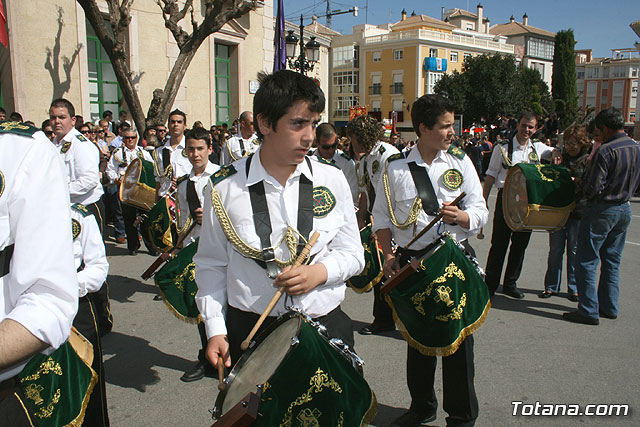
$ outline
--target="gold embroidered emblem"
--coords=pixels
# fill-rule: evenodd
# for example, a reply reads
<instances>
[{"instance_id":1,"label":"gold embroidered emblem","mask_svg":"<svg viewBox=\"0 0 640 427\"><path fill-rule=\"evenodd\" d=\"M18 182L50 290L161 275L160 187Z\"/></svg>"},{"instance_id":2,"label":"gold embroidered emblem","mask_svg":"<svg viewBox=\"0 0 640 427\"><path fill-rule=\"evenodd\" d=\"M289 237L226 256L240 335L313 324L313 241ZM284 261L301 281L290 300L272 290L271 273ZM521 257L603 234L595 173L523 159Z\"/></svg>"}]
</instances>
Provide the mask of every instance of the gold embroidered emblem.
<instances>
[{"instance_id":1,"label":"gold embroidered emblem","mask_svg":"<svg viewBox=\"0 0 640 427\"><path fill-rule=\"evenodd\" d=\"M374 174L378 171L379 167L379 162L378 160L374 160L374 162L372 164L372 174Z\"/></svg>"},{"instance_id":2,"label":"gold embroidered emblem","mask_svg":"<svg viewBox=\"0 0 640 427\"><path fill-rule=\"evenodd\" d=\"M188 156L186 150L187 149L183 149L181 153L184 158L187 158Z\"/></svg>"},{"instance_id":3,"label":"gold embroidered emblem","mask_svg":"<svg viewBox=\"0 0 640 427\"><path fill-rule=\"evenodd\" d=\"M44 401L40 395L40 394L44 389L44 387L40 385L31 383L26 388L25 386L25 391L26 397L32 400L33 400L36 405L41 405Z\"/></svg>"},{"instance_id":4,"label":"gold embroidered emblem","mask_svg":"<svg viewBox=\"0 0 640 427\"><path fill-rule=\"evenodd\" d=\"M300 423L299 425L302 427L320 427L319 417L322 415L321 411L316 408L312 410L310 408L306 408L298 414L297 419Z\"/></svg>"},{"instance_id":5,"label":"gold embroidered emblem","mask_svg":"<svg viewBox=\"0 0 640 427\"><path fill-rule=\"evenodd\" d=\"M29 129L29 126L28 126L16 121L8 121L0 123L0 128L4 131L9 131L14 129L27 130Z\"/></svg>"},{"instance_id":6,"label":"gold embroidered emblem","mask_svg":"<svg viewBox=\"0 0 640 427\"><path fill-rule=\"evenodd\" d=\"M5 183L4 176L1 170L0 173L0 195L1 197L4 191L5 185Z\"/></svg>"},{"instance_id":7,"label":"gold embroidered emblem","mask_svg":"<svg viewBox=\"0 0 640 427\"><path fill-rule=\"evenodd\" d=\"M329 214L334 207L336 203L336 198L332 193L329 188L323 186L313 187L313 213L314 217L324 217Z\"/></svg>"},{"instance_id":8,"label":"gold embroidered emblem","mask_svg":"<svg viewBox=\"0 0 640 427\"><path fill-rule=\"evenodd\" d=\"M437 294L434 299L435 302L444 302L448 306L454 305L454 302L450 299L450 294L453 290L449 287L443 285L436 288L436 294Z\"/></svg>"},{"instance_id":9,"label":"gold embroidered emblem","mask_svg":"<svg viewBox=\"0 0 640 427\"><path fill-rule=\"evenodd\" d=\"M447 169L443 174L441 180L443 185L447 188L451 190L456 190L460 188L463 184L464 180L462 173L456 169Z\"/></svg>"},{"instance_id":10,"label":"gold embroidered emblem","mask_svg":"<svg viewBox=\"0 0 640 427\"><path fill-rule=\"evenodd\" d=\"M68 151L72 144L70 141L65 141L61 148L60 152L64 154L65 153Z\"/></svg>"},{"instance_id":11,"label":"gold embroidered emblem","mask_svg":"<svg viewBox=\"0 0 640 427\"><path fill-rule=\"evenodd\" d=\"M73 240L74 240L80 235L82 227L81 226L80 222L77 220L72 218L72 232Z\"/></svg>"},{"instance_id":12,"label":"gold embroidered emblem","mask_svg":"<svg viewBox=\"0 0 640 427\"><path fill-rule=\"evenodd\" d=\"M55 410L55 405L59 402L61 395L60 389L57 389L51 401L45 408L41 408L34 414L39 418L50 418Z\"/></svg>"},{"instance_id":13,"label":"gold embroidered emblem","mask_svg":"<svg viewBox=\"0 0 640 427\"><path fill-rule=\"evenodd\" d=\"M174 278L173 282L180 291L184 293L185 291L183 284L184 280L186 279L191 281L195 281L195 263L193 262L186 266L182 273Z\"/></svg>"},{"instance_id":14,"label":"gold embroidered emblem","mask_svg":"<svg viewBox=\"0 0 640 427\"><path fill-rule=\"evenodd\" d=\"M536 152L532 151L531 151L528 156L529 160L533 162L538 162L539 159Z\"/></svg>"},{"instance_id":15,"label":"gold embroidered emblem","mask_svg":"<svg viewBox=\"0 0 640 427\"><path fill-rule=\"evenodd\" d=\"M547 165L538 164L536 167L539 173L542 180L548 182L552 182L558 179L560 175L559 171Z\"/></svg>"},{"instance_id":16,"label":"gold embroidered emblem","mask_svg":"<svg viewBox=\"0 0 640 427\"><path fill-rule=\"evenodd\" d=\"M445 269L444 275L443 274L432 281L423 292L419 292L410 297L416 311L425 316L426 314L423 304L427 297L430 297L433 291L434 285L444 283L450 278L455 277L464 282L466 279L462 270L458 268L454 262L451 262ZM451 287L439 286L436 290L437 295L433 298L437 302L444 302L449 306L454 304L450 297ZM426 268L422 261L418 268L423 272Z\"/></svg>"}]
</instances>

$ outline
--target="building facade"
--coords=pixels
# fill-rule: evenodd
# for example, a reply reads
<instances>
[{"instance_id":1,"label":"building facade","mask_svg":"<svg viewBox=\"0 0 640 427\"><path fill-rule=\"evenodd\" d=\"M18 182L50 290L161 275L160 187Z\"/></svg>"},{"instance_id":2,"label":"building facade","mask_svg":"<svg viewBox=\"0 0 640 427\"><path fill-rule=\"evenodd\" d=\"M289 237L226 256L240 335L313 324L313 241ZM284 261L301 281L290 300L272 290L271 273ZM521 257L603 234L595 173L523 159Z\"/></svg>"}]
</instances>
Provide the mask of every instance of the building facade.
<instances>
[{"instance_id":1,"label":"building facade","mask_svg":"<svg viewBox=\"0 0 640 427\"><path fill-rule=\"evenodd\" d=\"M0 94L5 110L20 112L26 120L32 120L38 124L48 116L48 107L53 98L62 96L70 100L85 119L95 120L106 110L111 110L116 118L119 110L126 110L110 61L84 14L82 7L74 0L60 0L53 2L46 0L4 0L6 8L9 48L0 45ZM251 110L259 71L272 71L274 52L274 17L273 0L265 0L255 11L227 23L222 29L205 39L192 61L181 84L174 106L186 112L189 125L196 120L209 124L232 122L243 110ZM144 111L148 110L154 88L163 88L178 54L178 48L170 31L165 28L161 10L155 0L138 0L133 3L126 43L129 48L129 65L136 79L136 87ZM202 2L193 2L195 20L203 20ZM108 13L107 3L98 1L106 20Z\"/></svg>"},{"instance_id":2,"label":"building facade","mask_svg":"<svg viewBox=\"0 0 640 427\"><path fill-rule=\"evenodd\" d=\"M612 50L611 58L592 58L592 50L576 50L576 70L578 101L578 106L585 108L594 108L594 114L607 108L614 107L620 110L627 126L632 126L637 119L638 86L640 69L640 52L633 48Z\"/></svg>"}]
</instances>

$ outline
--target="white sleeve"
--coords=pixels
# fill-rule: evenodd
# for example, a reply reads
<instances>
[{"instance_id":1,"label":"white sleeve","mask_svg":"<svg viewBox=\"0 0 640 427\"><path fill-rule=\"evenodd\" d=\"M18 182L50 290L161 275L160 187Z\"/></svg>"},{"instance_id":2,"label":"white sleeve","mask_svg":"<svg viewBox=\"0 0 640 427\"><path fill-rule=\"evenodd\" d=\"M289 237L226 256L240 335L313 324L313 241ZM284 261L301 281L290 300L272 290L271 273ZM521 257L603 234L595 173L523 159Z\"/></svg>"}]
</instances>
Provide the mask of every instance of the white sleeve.
<instances>
[{"instance_id":1,"label":"white sleeve","mask_svg":"<svg viewBox=\"0 0 640 427\"><path fill-rule=\"evenodd\" d=\"M468 233L472 235L476 234L486 223L489 215L485 200L483 196L483 189L476 170L472 162L468 156L464 156L462 167L462 172L464 179L462 189L466 194L461 203L461 208L469 215L469 228Z\"/></svg>"},{"instance_id":2,"label":"white sleeve","mask_svg":"<svg viewBox=\"0 0 640 427\"><path fill-rule=\"evenodd\" d=\"M384 170L381 172L380 177L375 189L376 195L372 211L373 219L373 230L374 232L381 229L388 229L392 230L392 224L389 215L383 181L383 176L389 165L387 163ZM393 200L393 188L391 176L389 176L390 187L389 189L392 202Z\"/></svg>"},{"instance_id":3,"label":"white sleeve","mask_svg":"<svg viewBox=\"0 0 640 427\"><path fill-rule=\"evenodd\" d=\"M499 174L502 167L502 160L501 148L500 144L495 144L492 152L488 168L487 167L486 175L492 176L493 178L497 178Z\"/></svg>"},{"instance_id":4,"label":"white sleeve","mask_svg":"<svg viewBox=\"0 0 640 427\"><path fill-rule=\"evenodd\" d=\"M216 191L214 186L209 184L204 198L203 217L198 246L198 250L193 259L195 266L195 279L198 286L196 297L196 302L206 328L207 338L217 335L223 335L227 333L225 318L227 299L227 270L229 259L228 250L232 250L214 212L210 195L212 191Z\"/></svg>"},{"instance_id":5,"label":"white sleeve","mask_svg":"<svg viewBox=\"0 0 640 427\"><path fill-rule=\"evenodd\" d=\"M342 170L349 185L351 192L352 199L354 204L356 204L358 200L358 196L359 192L356 174L355 169L355 163L353 160L349 160L349 161L345 163Z\"/></svg>"},{"instance_id":6,"label":"white sleeve","mask_svg":"<svg viewBox=\"0 0 640 427\"><path fill-rule=\"evenodd\" d=\"M82 141L74 140L75 160L74 166L76 174L76 179L70 183L69 190L71 196L81 196L86 194L98 186L100 186L99 169L99 153L97 147L89 141Z\"/></svg>"},{"instance_id":7,"label":"white sleeve","mask_svg":"<svg viewBox=\"0 0 640 427\"><path fill-rule=\"evenodd\" d=\"M70 212L70 202L67 177L55 148L43 135L41 140L27 148L27 152L15 178L16 185L8 204L11 235L15 236L15 248L11 262L11 271L5 279L10 281L10 288L5 291L16 307L6 316L22 325L40 340L54 348L58 347L68 339L72 323L78 308L78 285L72 250L72 234L69 229L71 223Z\"/></svg>"},{"instance_id":8,"label":"white sleeve","mask_svg":"<svg viewBox=\"0 0 640 427\"><path fill-rule=\"evenodd\" d=\"M111 184L112 183L118 178L118 167L116 158L115 154L112 154L110 159L109 160L105 171L110 180Z\"/></svg>"},{"instance_id":9,"label":"white sleeve","mask_svg":"<svg viewBox=\"0 0 640 427\"><path fill-rule=\"evenodd\" d=\"M106 256L104 243L96 219L91 215L84 218L80 238L83 251L83 257L84 269L77 274L79 285L79 296L81 297L89 293L95 292L99 290L107 278L109 266Z\"/></svg>"}]
</instances>

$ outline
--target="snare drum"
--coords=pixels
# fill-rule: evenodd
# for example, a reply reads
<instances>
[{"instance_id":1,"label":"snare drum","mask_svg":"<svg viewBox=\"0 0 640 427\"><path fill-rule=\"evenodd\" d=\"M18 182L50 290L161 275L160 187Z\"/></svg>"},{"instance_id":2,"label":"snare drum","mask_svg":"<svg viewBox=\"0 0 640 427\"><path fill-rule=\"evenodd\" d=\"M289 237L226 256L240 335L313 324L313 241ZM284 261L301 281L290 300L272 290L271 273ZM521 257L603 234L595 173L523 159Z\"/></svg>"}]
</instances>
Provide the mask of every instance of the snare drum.
<instances>
[{"instance_id":1,"label":"snare drum","mask_svg":"<svg viewBox=\"0 0 640 427\"><path fill-rule=\"evenodd\" d=\"M563 227L575 205L575 186L569 171L564 166L520 163L509 169L504 186L503 195L503 213L506 223L512 231L531 230L556 231Z\"/></svg>"},{"instance_id":2,"label":"snare drum","mask_svg":"<svg viewBox=\"0 0 640 427\"><path fill-rule=\"evenodd\" d=\"M127 204L149 211L154 206L156 197L155 190L156 185L153 162L138 158L133 160L126 170L124 177L120 186L119 194L121 202Z\"/></svg>"},{"instance_id":3,"label":"snare drum","mask_svg":"<svg viewBox=\"0 0 640 427\"><path fill-rule=\"evenodd\" d=\"M465 252L461 245L445 233L428 246L428 250L420 259L413 262L415 271L399 284L389 291L385 297L392 309L395 322L408 344L427 356L448 356L456 352L463 340L482 325L490 308L489 292L483 278L484 274L476 259Z\"/></svg>"},{"instance_id":4,"label":"snare drum","mask_svg":"<svg viewBox=\"0 0 640 427\"><path fill-rule=\"evenodd\" d=\"M225 380L225 386L218 396L215 405L214 418L222 417L248 394L256 392L258 387L262 390L259 407L259 413L254 426L273 426L284 425L361 426L370 423L375 416L377 406L374 394L361 374L362 360L338 339L327 339L325 328L300 313L288 313L280 318L258 338L258 344L244 353Z\"/></svg>"},{"instance_id":5,"label":"snare drum","mask_svg":"<svg viewBox=\"0 0 640 427\"><path fill-rule=\"evenodd\" d=\"M352 277L347 280L347 285L351 287L356 293L361 293L368 292L384 278L382 267L382 259L381 250L378 248L376 240L373 238L372 227L373 226L369 225L360 230L361 242L364 250L365 262L365 266L362 272L357 276Z\"/></svg>"}]
</instances>

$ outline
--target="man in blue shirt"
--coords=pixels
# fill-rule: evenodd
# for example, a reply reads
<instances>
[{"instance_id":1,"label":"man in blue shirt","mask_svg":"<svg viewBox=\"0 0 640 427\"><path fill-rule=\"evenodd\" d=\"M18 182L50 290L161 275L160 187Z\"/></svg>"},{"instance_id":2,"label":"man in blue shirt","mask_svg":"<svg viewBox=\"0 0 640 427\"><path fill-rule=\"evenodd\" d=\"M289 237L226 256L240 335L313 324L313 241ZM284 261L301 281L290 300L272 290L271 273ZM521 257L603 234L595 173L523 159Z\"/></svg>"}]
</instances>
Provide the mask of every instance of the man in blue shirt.
<instances>
[{"instance_id":1,"label":"man in blue shirt","mask_svg":"<svg viewBox=\"0 0 640 427\"><path fill-rule=\"evenodd\" d=\"M600 112L594 120L595 131L603 142L593 156L584 173L581 186L588 203L579 227L577 256L576 277L579 299L578 310L563 314L564 319L572 322L593 325L599 325L599 316L616 320L618 313L619 281L620 262L624 247L627 229L631 221L632 215L629 201L640 183L640 145L625 135L623 115L616 108L610 108ZM596 282L598 264L602 261L600 280Z\"/></svg>"}]
</instances>

